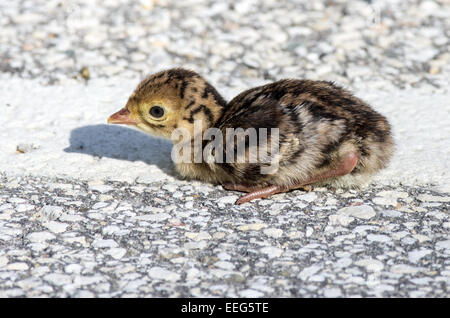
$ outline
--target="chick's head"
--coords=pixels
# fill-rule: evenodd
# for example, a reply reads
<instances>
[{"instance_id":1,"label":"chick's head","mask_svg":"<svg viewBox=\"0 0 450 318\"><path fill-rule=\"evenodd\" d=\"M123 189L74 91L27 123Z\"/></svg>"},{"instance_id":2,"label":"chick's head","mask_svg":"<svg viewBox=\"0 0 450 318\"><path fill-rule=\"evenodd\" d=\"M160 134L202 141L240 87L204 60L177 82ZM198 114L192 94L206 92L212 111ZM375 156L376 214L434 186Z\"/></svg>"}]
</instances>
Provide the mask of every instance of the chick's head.
<instances>
[{"instance_id":1,"label":"chick's head","mask_svg":"<svg viewBox=\"0 0 450 318\"><path fill-rule=\"evenodd\" d=\"M178 128L187 129L193 137L194 131L194 121L201 121L203 131L214 124L221 115L226 103L213 87L195 72L183 69L177 68L164 71L151 75L142 81L130 97L125 107L108 118L108 123L133 125L150 134L161 137L170 138L173 131Z\"/></svg>"}]
</instances>

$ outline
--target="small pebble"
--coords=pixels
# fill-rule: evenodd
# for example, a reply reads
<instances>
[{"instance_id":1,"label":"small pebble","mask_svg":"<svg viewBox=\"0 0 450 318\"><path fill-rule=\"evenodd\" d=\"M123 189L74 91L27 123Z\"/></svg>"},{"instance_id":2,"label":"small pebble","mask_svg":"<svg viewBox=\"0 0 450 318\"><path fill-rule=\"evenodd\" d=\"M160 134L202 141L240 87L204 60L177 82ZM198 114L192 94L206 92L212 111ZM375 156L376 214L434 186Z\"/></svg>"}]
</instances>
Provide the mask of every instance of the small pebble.
<instances>
[{"instance_id":1,"label":"small pebble","mask_svg":"<svg viewBox=\"0 0 450 318\"><path fill-rule=\"evenodd\" d=\"M31 242L38 243L47 241L55 239L56 237L55 235L51 233L46 231L41 231L43 232L35 232L28 235L27 236L27 237Z\"/></svg>"},{"instance_id":2,"label":"small pebble","mask_svg":"<svg viewBox=\"0 0 450 318\"><path fill-rule=\"evenodd\" d=\"M153 279L157 279L169 281L174 282L179 280L180 279L180 275L174 272L165 269L160 267L152 267L148 272L149 277Z\"/></svg>"}]
</instances>

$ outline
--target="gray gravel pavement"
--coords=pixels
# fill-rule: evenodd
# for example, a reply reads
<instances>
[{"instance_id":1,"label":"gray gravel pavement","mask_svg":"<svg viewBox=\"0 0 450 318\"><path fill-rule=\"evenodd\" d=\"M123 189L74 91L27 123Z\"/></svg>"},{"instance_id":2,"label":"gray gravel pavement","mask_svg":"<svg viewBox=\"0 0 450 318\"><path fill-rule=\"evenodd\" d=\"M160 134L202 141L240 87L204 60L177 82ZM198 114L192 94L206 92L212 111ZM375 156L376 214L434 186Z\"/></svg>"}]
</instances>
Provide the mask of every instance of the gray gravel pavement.
<instances>
[{"instance_id":1,"label":"gray gravel pavement","mask_svg":"<svg viewBox=\"0 0 450 318\"><path fill-rule=\"evenodd\" d=\"M13 175L0 170L0 297L380 297L450 297L450 225L449 212L450 192L436 184L384 186L374 183L360 191L318 188L311 192L293 192L239 206L233 204L239 195L211 185L174 179L151 182L151 176L128 182L97 180L62 179L34 174ZM225 90L233 91L271 80L288 77L331 80L357 91L391 91L420 89L422 93L448 92L450 85L450 3L446 1L287 1L265 0L218 1L202 0L171 1L167 0L107 1L24 0L0 2L0 79L36 80L48 87L73 82L89 82L87 72L79 73L86 66L90 79L133 80L167 67L180 66L194 69Z\"/></svg>"},{"instance_id":2,"label":"gray gravel pavement","mask_svg":"<svg viewBox=\"0 0 450 318\"><path fill-rule=\"evenodd\" d=\"M244 83L288 77L334 80L353 89L376 88L385 90L389 89L426 87L432 89L449 87L450 57L449 49L450 5L447 0L433 1L410 0L406 1L313 1L259 0L226 1L192 0L177 1L163 0L144 0L136 1L25 0L21 1L1 1L0 8L0 71L26 78L40 78L43 82L57 83L77 76L82 67L88 67L92 77L127 77L135 79L164 68L179 65L192 68L208 77L216 86L245 87Z\"/></svg>"},{"instance_id":3,"label":"gray gravel pavement","mask_svg":"<svg viewBox=\"0 0 450 318\"><path fill-rule=\"evenodd\" d=\"M234 205L237 196L218 187L182 181L165 184L160 183L144 184L85 182L31 177L17 178L1 177L0 190L0 230L0 296L119 297L157 296L162 297L352 297L356 296L397 297L447 297L450 278L450 241L448 235L450 224L448 209L450 197L419 188L382 188L374 186L360 192L319 188L311 192L292 192L241 206Z\"/></svg>"}]
</instances>

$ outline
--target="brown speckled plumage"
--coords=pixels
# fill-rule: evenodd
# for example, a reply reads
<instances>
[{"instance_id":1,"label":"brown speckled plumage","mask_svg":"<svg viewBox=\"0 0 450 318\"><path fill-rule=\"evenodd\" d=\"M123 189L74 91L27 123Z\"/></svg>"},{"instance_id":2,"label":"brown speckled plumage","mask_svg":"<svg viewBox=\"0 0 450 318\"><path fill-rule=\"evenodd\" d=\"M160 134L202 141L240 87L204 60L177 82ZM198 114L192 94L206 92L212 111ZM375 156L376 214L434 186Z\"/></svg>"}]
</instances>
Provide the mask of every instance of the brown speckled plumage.
<instances>
[{"instance_id":1,"label":"brown speckled plumage","mask_svg":"<svg viewBox=\"0 0 450 318\"><path fill-rule=\"evenodd\" d=\"M330 82L320 81L286 79L244 91L227 103L214 88L195 72L182 69L170 69L150 76L141 82L129 99L126 108L121 112L128 112L127 118L133 118L137 127L153 134L169 138L173 129L182 127L193 133L193 122L200 119L203 124L202 132L211 127L219 128L226 137L226 128L269 128L279 128L279 170L273 174L261 174L261 163L181 163L176 165L178 171L182 176L225 185L226 189L254 192L255 196L248 196L239 203L300 187L312 183L331 184L343 186L358 186L370 180L370 176L386 166L392 154L393 148L390 126L385 117L375 111L367 104L344 89ZM151 105L162 105L166 111L164 120L155 120L144 114ZM254 191L272 186L272 188L261 194ZM109 120L114 123L129 123L118 120ZM228 152L225 145L224 152Z\"/></svg>"}]
</instances>

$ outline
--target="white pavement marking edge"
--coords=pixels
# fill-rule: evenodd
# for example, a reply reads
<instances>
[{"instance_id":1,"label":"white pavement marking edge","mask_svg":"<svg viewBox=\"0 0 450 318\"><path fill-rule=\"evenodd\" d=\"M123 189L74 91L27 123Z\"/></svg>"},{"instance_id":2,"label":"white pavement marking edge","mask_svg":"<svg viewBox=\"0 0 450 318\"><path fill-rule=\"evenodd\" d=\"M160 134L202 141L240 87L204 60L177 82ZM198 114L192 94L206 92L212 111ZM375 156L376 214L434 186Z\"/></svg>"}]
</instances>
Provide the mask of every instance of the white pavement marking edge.
<instances>
[{"instance_id":1,"label":"white pavement marking edge","mask_svg":"<svg viewBox=\"0 0 450 318\"><path fill-rule=\"evenodd\" d=\"M89 81L88 85L77 83L69 83L52 86L44 86L37 80L12 79L0 79L0 105L2 112L0 119L0 171L13 175L36 175L78 178L83 180L102 179L131 182L138 178L161 180L173 178L170 174L170 142L150 137L131 128L106 124L106 118L123 106L138 81L122 79L97 79ZM449 93L434 94L429 91L413 90L400 90L395 92L356 92L357 96L363 98L388 118L392 125L396 144L396 152L388 168L375 177L375 182L383 184L423 185L434 184L447 193L450 188L450 120ZM228 99L239 91L218 87ZM22 145L28 151L24 153L17 152L17 145Z\"/></svg>"}]
</instances>

